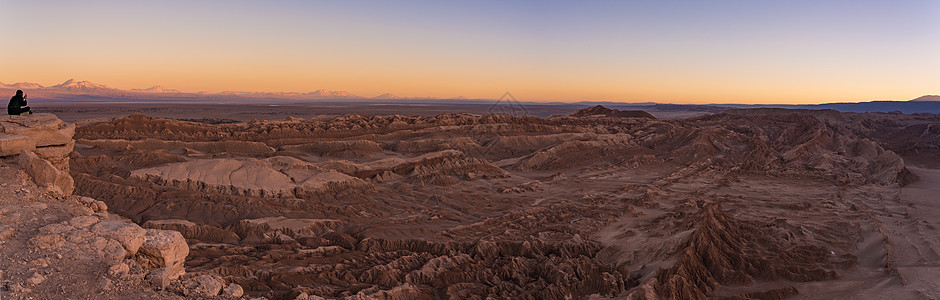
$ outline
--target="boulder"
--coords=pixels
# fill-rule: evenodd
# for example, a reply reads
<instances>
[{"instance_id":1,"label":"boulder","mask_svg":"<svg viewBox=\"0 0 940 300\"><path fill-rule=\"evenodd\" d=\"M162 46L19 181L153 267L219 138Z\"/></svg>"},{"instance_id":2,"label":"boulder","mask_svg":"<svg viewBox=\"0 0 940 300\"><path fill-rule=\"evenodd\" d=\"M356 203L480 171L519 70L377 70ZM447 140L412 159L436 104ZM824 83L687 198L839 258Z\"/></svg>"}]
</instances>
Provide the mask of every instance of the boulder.
<instances>
[{"instance_id":1,"label":"boulder","mask_svg":"<svg viewBox=\"0 0 940 300\"><path fill-rule=\"evenodd\" d=\"M98 256L105 259L107 261L113 263L118 263L122 261L127 256L127 252L121 243L112 239L98 237L92 242Z\"/></svg>"},{"instance_id":2,"label":"boulder","mask_svg":"<svg viewBox=\"0 0 940 300\"><path fill-rule=\"evenodd\" d=\"M49 233L50 234L40 234L35 236L30 239L30 242L40 250L53 249L60 247L66 241L61 235Z\"/></svg>"},{"instance_id":3,"label":"boulder","mask_svg":"<svg viewBox=\"0 0 940 300\"><path fill-rule=\"evenodd\" d=\"M121 263L111 266L108 270L108 275L114 277L119 278L124 275L128 273L130 270L129 266L125 263Z\"/></svg>"},{"instance_id":4,"label":"boulder","mask_svg":"<svg viewBox=\"0 0 940 300\"><path fill-rule=\"evenodd\" d=\"M83 197L83 196L78 198L78 200L89 208L94 212L106 212L107 210L107 204L102 201L97 200L93 198L87 197Z\"/></svg>"},{"instance_id":5,"label":"boulder","mask_svg":"<svg viewBox=\"0 0 940 300\"><path fill-rule=\"evenodd\" d=\"M38 156L50 162L54 166L62 171L69 172L69 155L74 150L75 140L70 140L66 145L55 146L37 147L34 151Z\"/></svg>"},{"instance_id":6,"label":"boulder","mask_svg":"<svg viewBox=\"0 0 940 300\"><path fill-rule=\"evenodd\" d=\"M36 184L47 188L59 197L66 197L71 195L74 189L74 182L71 176L66 172L55 167L48 161L39 157L34 152L22 150L18 158L18 163L30 176Z\"/></svg>"},{"instance_id":7,"label":"boulder","mask_svg":"<svg viewBox=\"0 0 940 300\"><path fill-rule=\"evenodd\" d=\"M47 113L37 113L24 116L13 115L0 117L0 133L28 136L35 141L35 147L62 145L66 145L71 141L75 131L75 124L67 123L59 119L53 114Z\"/></svg>"},{"instance_id":8,"label":"boulder","mask_svg":"<svg viewBox=\"0 0 940 300\"><path fill-rule=\"evenodd\" d=\"M0 231L0 242L13 238L16 234L16 230L12 228L7 228L7 229Z\"/></svg>"},{"instance_id":9,"label":"boulder","mask_svg":"<svg viewBox=\"0 0 940 300\"><path fill-rule=\"evenodd\" d=\"M102 201L94 201L91 207L94 212L106 212L108 208L106 203Z\"/></svg>"},{"instance_id":10,"label":"boulder","mask_svg":"<svg viewBox=\"0 0 940 300\"><path fill-rule=\"evenodd\" d=\"M185 258L189 253L188 245L182 235L177 231L153 229L145 229L145 240L138 251L145 260L159 267L182 267Z\"/></svg>"},{"instance_id":11,"label":"boulder","mask_svg":"<svg viewBox=\"0 0 940 300\"><path fill-rule=\"evenodd\" d=\"M92 231L96 234L113 239L121 243L129 256L136 254L143 243L144 243L146 231L135 224L121 221L110 220L100 222L93 226Z\"/></svg>"},{"instance_id":12,"label":"boulder","mask_svg":"<svg viewBox=\"0 0 940 300\"><path fill-rule=\"evenodd\" d=\"M22 151L32 151L36 149L35 142L36 141L25 135L18 135L0 134L0 156L9 156L18 154Z\"/></svg>"},{"instance_id":13,"label":"boulder","mask_svg":"<svg viewBox=\"0 0 940 300\"><path fill-rule=\"evenodd\" d=\"M44 281L47 278L38 272L36 272L28 279L26 279L26 282L32 285L37 285Z\"/></svg>"},{"instance_id":14,"label":"boulder","mask_svg":"<svg viewBox=\"0 0 940 300\"><path fill-rule=\"evenodd\" d=\"M217 296L224 286L223 281L217 277L212 275L201 275L190 279L186 282L184 292L185 295L190 297L195 296L204 296L206 297Z\"/></svg>"},{"instance_id":15,"label":"boulder","mask_svg":"<svg viewBox=\"0 0 940 300\"><path fill-rule=\"evenodd\" d=\"M181 265L179 266L158 268L151 271L146 275L145 279L154 287L160 290L165 289L172 281L177 279L185 273Z\"/></svg>"},{"instance_id":16,"label":"boulder","mask_svg":"<svg viewBox=\"0 0 940 300\"><path fill-rule=\"evenodd\" d=\"M222 295L228 297L239 298L244 295L244 291L242 287L240 285L233 283L231 283L225 287L222 291Z\"/></svg>"},{"instance_id":17,"label":"boulder","mask_svg":"<svg viewBox=\"0 0 940 300\"><path fill-rule=\"evenodd\" d=\"M69 220L69 225L70 225L76 228L86 228L98 222L100 220L96 217L92 216L76 216Z\"/></svg>"}]
</instances>

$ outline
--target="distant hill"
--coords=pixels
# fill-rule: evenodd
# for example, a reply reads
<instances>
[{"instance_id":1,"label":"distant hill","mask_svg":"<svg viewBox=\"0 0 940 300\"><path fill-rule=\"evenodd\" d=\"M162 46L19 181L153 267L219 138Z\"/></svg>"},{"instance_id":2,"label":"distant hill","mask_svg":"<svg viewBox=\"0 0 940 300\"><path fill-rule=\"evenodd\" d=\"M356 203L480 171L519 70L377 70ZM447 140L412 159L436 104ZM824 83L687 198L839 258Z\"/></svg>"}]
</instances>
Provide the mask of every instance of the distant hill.
<instances>
[{"instance_id":1,"label":"distant hill","mask_svg":"<svg viewBox=\"0 0 940 300\"><path fill-rule=\"evenodd\" d=\"M643 118L656 119L654 116L647 112L640 110L620 110L607 108L601 105L582 109L568 115L574 117L628 117Z\"/></svg>"},{"instance_id":2,"label":"distant hill","mask_svg":"<svg viewBox=\"0 0 940 300\"><path fill-rule=\"evenodd\" d=\"M906 114L921 113L929 113L940 114L940 101L872 101L868 102L842 103L829 103L809 105L757 105L735 104L716 104L715 106L738 108L777 108L800 109L830 109L842 112L854 112L858 113L871 112L901 112Z\"/></svg>"},{"instance_id":3,"label":"distant hill","mask_svg":"<svg viewBox=\"0 0 940 300\"><path fill-rule=\"evenodd\" d=\"M940 101L940 95L925 95L911 100L909 101Z\"/></svg>"}]
</instances>

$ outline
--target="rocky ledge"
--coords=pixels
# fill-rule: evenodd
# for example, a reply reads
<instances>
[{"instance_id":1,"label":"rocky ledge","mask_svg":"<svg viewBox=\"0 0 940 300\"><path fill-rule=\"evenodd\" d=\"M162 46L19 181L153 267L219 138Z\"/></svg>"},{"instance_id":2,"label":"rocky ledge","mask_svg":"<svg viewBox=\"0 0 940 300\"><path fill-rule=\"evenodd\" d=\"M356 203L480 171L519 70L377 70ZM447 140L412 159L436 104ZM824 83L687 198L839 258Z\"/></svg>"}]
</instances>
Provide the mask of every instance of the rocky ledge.
<instances>
[{"instance_id":1,"label":"rocky ledge","mask_svg":"<svg viewBox=\"0 0 940 300\"><path fill-rule=\"evenodd\" d=\"M74 124L63 122L52 114L43 113L22 116L18 115L12 115L0 117L0 157L18 157L17 164L26 171L36 184L50 192L56 197L62 198L70 196L74 189L74 183L69 173L69 155L73 150L75 143L73 139L75 128Z\"/></svg>"},{"instance_id":2,"label":"rocky ledge","mask_svg":"<svg viewBox=\"0 0 940 300\"><path fill-rule=\"evenodd\" d=\"M217 296L221 293L224 298L237 298L243 295L241 287L233 284L227 285L217 276L202 274L186 274L184 262L189 253L189 245L178 231L143 228L126 218L108 212L106 203L95 199L73 195L73 179L69 174L69 156L74 146L74 125L62 121L52 114L0 117L0 221L0 281L0 299L102 298L165 299Z\"/></svg>"}]
</instances>

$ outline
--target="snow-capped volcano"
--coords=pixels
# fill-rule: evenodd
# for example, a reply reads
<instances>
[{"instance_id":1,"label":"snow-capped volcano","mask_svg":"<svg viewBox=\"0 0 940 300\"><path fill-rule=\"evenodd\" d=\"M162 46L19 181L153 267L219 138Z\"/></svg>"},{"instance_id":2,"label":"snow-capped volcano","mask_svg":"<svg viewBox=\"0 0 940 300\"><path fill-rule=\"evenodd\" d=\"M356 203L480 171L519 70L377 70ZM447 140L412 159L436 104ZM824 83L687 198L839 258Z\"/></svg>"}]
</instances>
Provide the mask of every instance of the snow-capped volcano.
<instances>
[{"instance_id":1,"label":"snow-capped volcano","mask_svg":"<svg viewBox=\"0 0 940 300\"><path fill-rule=\"evenodd\" d=\"M316 91L300 94L304 96L316 98L359 98L359 96L350 93L345 91L333 91L321 89Z\"/></svg>"},{"instance_id":2,"label":"snow-capped volcano","mask_svg":"<svg viewBox=\"0 0 940 300\"><path fill-rule=\"evenodd\" d=\"M404 97L397 96L390 93L386 93L373 97L373 99L404 99Z\"/></svg>"},{"instance_id":3,"label":"snow-capped volcano","mask_svg":"<svg viewBox=\"0 0 940 300\"><path fill-rule=\"evenodd\" d=\"M20 82L22 83L18 83L12 84L12 88L13 87L20 89L29 89L42 88L43 86L37 83L27 82Z\"/></svg>"},{"instance_id":4,"label":"snow-capped volcano","mask_svg":"<svg viewBox=\"0 0 940 300\"><path fill-rule=\"evenodd\" d=\"M0 83L0 88L26 89L33 89L42 88L43 86L37 83L25 82L22 82L18 83L10 84Z\"/></svg>"},{"instance_id":5,"label":"snow-capped volcano","mask_svg":"<svg viewBox=\"0 0 940 300\"><path fill-rule=\"evenodd\" d=\"M130 90L138 92L155 93L181 93L181 91L174 89L169 89L162 86L157 85L149 88L143 89L132 89Z\"/></svg>"},{"instance_id":6,"label":"snow-capped volcano","mask_svg":"<svg viewBox=\"0 0 940 300\"><path fill-rule=\"evenodd\" d=\"M76 91L87 91L110 90L116 90L108 86L87 81L77 81L73 79L70 79L62 83L48 88L53 88L69 90Z\"/></svg>"}]
</instances>

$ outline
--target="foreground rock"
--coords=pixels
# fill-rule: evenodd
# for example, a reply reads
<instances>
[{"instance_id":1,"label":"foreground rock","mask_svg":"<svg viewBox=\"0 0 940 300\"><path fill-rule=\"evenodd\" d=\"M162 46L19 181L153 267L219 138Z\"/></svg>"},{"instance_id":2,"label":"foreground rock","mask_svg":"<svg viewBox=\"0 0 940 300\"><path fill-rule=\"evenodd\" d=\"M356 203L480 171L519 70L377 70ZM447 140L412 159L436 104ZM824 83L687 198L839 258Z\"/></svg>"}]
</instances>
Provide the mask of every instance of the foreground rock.
<instances>
[{"instance_id":1,"label":"foreground rock","mask_svg":"<svg viewBox=\"0 0 940 300\"><path fill-rule=\"evenodd\" d=\"M45 188L35 185L27 172L12 164L0 163L0 217L3 221L0 225L0 293L4 299L78 299L97 298L170 299L179 298L173 293L155 291L141 279L147 272L146 268L135 262L136 252L135 246L141 242L143 229L123 218L93 208L96 201L77 196L59 198L47 193Z\"/></svg>"},{"instance_id":2,"label":"foreground rock","mask_svg":"<svg viewBox=\"0 0 940 300\"><path fill-rule=\"evenodd\" d=\"M24 135L2 134L0 137L0 156L10 156L18 154L22 151L34 151L36 148L34 139Z\"/></svg>"},{"instance_id":3,"label":"foreground rock","mask_svg":"<svg viewBox=\"0 0 940 300\"><path fill-rule=\"evenodd\" d=\"M63 146L70 143L75 132L75 125L70 123L63 122L53 114L45 113L37 113L23 116L13 115L4 116L0 117L0 133L10 135L16 135L25 136L32 141L30 144L36 147ZM30 150L28 149L19 149L22 150Z\"/></svg>"},{"instance_id":4,"label":"foreground rock","mask_svg":"<svg viewBox=\"0 0 940 300\"><path fill-rule=\"evenodd\" d=\"M66 197L72 194L74 187L73 181L69 174L69 156L73 149L75 144L72 138L75 131L75 125L61 121L55 115L41 113L23 116L14 115L0 117L0 157L12 157L19 156L19 166L26 170L36 184L47 188L49 192L59 197Z\"/></svg>"},{"instance_id":5,"label":"foreground rock","mask_svg":"<svg viewBox=\"0 0 940 300\"><path fill-rule=\"evenodd\" d=\"M72 194L74 187L74 182L71 176L65 171L56 168L48 161L39 157L35 153L28 151L22 150L18 158L19 166L27 172L36 184L47 188L50 192L59 197L66 197Z\"/></svg>"},{"instance_id":6,"label":"foreground rock","mask_svg":"<svg viewBox=\"0 0 940 300\"><path fill-rule=\"evenodd\" d=\"M4 157L0 164L0 242L0 296L13 299L96 298L172 299L183 292L172 293L156 292L143 282L144 275L156 267L151 261L168 262L174 267L173 280L184 272L182 262L188 252L188 247L177 232L149 232L127 219L108 213L106 203L91 198L72 195L75 181L69 174L69 157L74 147L74 125L63 122L50 113L24 116L0 116L0 156ZM171 242L147 244L147 241L161 241L168 234Z\"/></svg>"},{"instance_id":7,"label":"foreground rock","mask_svg":"<svg viewBox=\"0 0 940 300\"><path fill-rule=\"evenodd\" d=\"M140 248L141 253L146 261L160 267L168 267L181 268L184 261L189 252L189 248L181 234L179 232L167 230L147 229L143 243Z\"/></svg>"}]
</instances>

